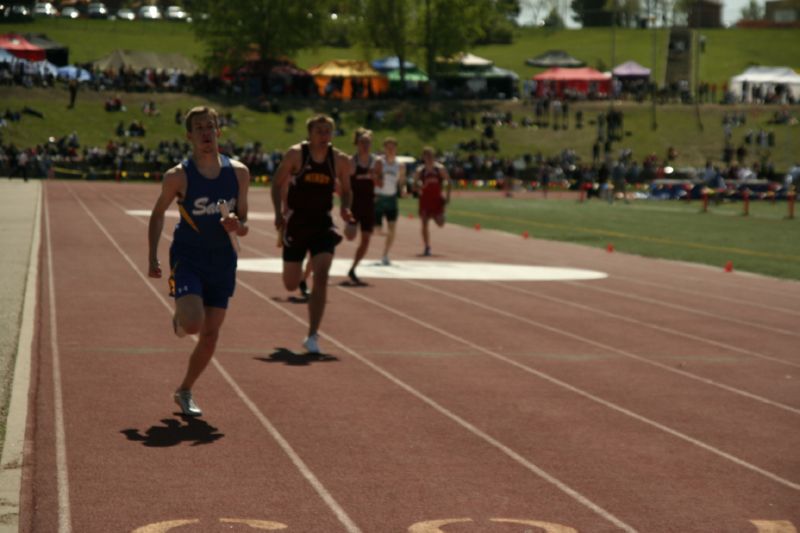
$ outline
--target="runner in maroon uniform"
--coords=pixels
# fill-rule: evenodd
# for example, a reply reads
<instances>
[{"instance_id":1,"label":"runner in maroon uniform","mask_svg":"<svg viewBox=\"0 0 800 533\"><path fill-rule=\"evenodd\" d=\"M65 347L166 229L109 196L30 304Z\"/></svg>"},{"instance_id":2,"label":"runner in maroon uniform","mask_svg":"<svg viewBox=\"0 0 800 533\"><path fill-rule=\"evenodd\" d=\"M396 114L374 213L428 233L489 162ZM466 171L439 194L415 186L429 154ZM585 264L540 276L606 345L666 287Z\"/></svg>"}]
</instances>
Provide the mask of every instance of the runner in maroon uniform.
<instances>
[{"instance_id":1,"label":"runner in maroon uniform","mask_svg":"<svg viewBox=\"0 0 800 533\"><path fill-rule=\"evenodd\" d=\"M313 274L313 285L309 302L309 332L303 344L308 353L320 353L318 342L318 331L325 308L328 278L335 248L342 239L332 220L333 197L337 179L341 198L340 213L344 222L352 222L350 178L352 171L351 162L348 156L331 145L334 121L326 115L318 115L307 120L308 141L296 144L289 148L276 172L271 193L275 212L275 226L283 235L283 281L287 290L295 291L303 277L302 260L310 251Z\"/></svg>"},{"instance_id":2,"label":"runner in maroon uniform","mask_svg":"<svg viewBox=\"0 0 800 533\"><path fill-rule=\"evenodd\" d=\"M423 150L423 165L416 170L414 184L419 195L419 213L422 225L422 234L425 248L422 255L431 256L429 222L432 218L439 227L443 227L445 223L445 205L450 202L451 186L451 179L445 167L435 161L433 148L426 146ZM443 187L445 191L443 196Z\"/></svg>"},{"instance_id":3,"label":"runner in maroon uniform","mask_svg":"<svg viewBox=\"0 0 800 533\"><path fill-rule=\"evenodd\" d=\"M354 285L365 285L355 274L356 267L366 254L369 246L375 222L375 187L382 184L382 164L380 160L373 157L370 152L372 137L372 131L364 128L358 128L355 133L354 143L357 147L357 152L353 157L354 172L351 178L351 189L353 193L353 202L352 209L353 215L361 230L361 238L355 253L354 260L348 275Z\"/></svg>"}]
</instances>

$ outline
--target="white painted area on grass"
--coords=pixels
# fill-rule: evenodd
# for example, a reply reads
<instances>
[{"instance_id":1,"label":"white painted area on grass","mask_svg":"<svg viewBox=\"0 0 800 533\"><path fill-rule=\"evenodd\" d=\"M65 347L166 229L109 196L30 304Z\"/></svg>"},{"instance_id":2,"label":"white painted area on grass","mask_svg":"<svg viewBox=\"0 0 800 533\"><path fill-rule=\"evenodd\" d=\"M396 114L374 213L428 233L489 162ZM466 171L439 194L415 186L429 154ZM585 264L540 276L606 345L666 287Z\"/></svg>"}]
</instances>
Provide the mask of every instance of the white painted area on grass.
<instances>
[{"instance_id":1,"label":"white painted area on grass","mask_svg":"<svg viewBox=\"0 0 800 533\"><path fill-rule=\"evenodd\" d=\"M603 279L607 277L606 273L597 271L569 268L475 262L444 261L438 260L393 260L389 266L385 266L375 259L364 259L356 270L360 278L437 280L470 281L567 281ZM278 258L239 258L238 271L270 273L276 274L282 272L282 260ZM348 259L335 259L330 272L334 276L346 276L352 262Z\"/></svg>"}]
</instances>

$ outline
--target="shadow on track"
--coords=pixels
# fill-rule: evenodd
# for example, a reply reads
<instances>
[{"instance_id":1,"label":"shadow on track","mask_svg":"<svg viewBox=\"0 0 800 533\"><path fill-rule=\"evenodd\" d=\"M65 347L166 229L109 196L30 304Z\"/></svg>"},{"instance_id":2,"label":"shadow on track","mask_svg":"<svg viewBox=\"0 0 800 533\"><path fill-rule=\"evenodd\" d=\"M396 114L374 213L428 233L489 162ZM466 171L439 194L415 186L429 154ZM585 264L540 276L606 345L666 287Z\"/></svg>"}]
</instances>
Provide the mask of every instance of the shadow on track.
<instances>
[{"instance_id":1,"label":"shadow on track","mask_svg":"<svg viewBox=\"0 0 800 533\"><path fill-rule=\"evenodd\" d=\"M306 366L318 362L331 362L340 361L337 357L321 353L317 354L309 353L296 353L286 348L279 347L267 357L257 357L254 359L268 363L282 363L291 366Z\"/></svg>"},{"instance_id":2,"label":"shadow on track","mask_svg":"<svg viewBox=\"0 0 800 533\"><path fill-rule=\"evenodd\" d=\"M223 437L224 433L219 433L217 429L200 418L190 417L175 413L176 418L168 418L160 420L164 425L159 426L153 425L143 434L137 429L126 429L121 431L130 441L137 442L149 447L167 447L174 446L184 443L189 443L193 446L209 444Z\"/></svg>"}]
</instances>

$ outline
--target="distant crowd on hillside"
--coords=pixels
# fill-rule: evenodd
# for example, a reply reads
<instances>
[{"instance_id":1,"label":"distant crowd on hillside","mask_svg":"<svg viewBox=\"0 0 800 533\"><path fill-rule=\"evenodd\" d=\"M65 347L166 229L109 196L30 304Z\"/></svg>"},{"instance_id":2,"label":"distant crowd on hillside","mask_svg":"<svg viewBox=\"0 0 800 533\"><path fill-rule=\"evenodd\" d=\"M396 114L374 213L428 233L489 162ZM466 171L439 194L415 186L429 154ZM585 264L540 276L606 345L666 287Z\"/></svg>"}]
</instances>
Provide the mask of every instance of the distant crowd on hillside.
<instances>
[{"instance_id":1,"label":"distant crowd on hillside","mask_svg":"<svg viewBox=\"0 0 800 533\"><path fill-rule=\"evenodd\" d=\"M679 169L680 154L670 146L662 156L652 153L637 159L628 148L618 148L587 161L579 157L574 149L565 149L555 154L529 153L513 158L503 158L491 149L458 149L441 153L439 158L459 186L494 183L497 188L513 179L528 189L582 189L598 195L610 187L617 191L658 179L678 177L700 179L710 187L717 188L725 181L745 182L761 179L800 187L800 165L796 165L786 174L778 174L763 150L754 147L752 154L745 150L736 152L734 156L715 165L711 161L702 169ZM163 172L190 156L190 145L185 141L160 142L153 148L146 147L139 139L126 137L110 139L105 146L85 146L80 141L79 134L75 131L67 135L30 148L17 147L12 143L0 144L0 174L15 177L44 177L51 176L96 179L159 179ZM283 151L265 148L259 141L240 145L227 141L219 146L223 153L246 164L255 178L264 182L275 172L282 159Z\"/></svg>"}]
</instances>

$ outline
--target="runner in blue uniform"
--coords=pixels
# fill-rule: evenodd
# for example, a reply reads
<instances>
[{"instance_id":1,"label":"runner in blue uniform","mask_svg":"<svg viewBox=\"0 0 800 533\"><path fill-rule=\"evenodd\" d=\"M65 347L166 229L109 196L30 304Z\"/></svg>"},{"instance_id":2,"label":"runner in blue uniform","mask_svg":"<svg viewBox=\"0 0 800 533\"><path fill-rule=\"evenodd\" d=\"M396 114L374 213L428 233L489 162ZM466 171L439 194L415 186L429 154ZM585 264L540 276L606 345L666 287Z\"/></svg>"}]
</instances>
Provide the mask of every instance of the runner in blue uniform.
<instances>
[{"instance_id":1,"label":"runner in blue uniform","mask_svg":"<svg viewBox=\"0 0 800 533\"><path fill-rule=\"evenodd\" d=\"M176 199L180 218L174 230L170 254L170 295L175 298L176 308L172 323L176 335L198 334L198 341L190 357L186 375L173 396L185 416L200 416L202 412L193 399L192 387L213 356L230 297L234 293L237 258L229 231L243 237L249 232L246 224L248 205L247 199L250 177L247 167L220 154L218 150L219 129L216 111L207 107L196 107L188 111L185 122L187 137L193 148L191 157L165 173L161 193L152 211L148 230L149 256L148 275L160 279L162 272L158 256L158 246L167 209ZM226 200L230 210L230 217L222 219L218 204L218 200Z\"/></svg>"}]
</instances>

